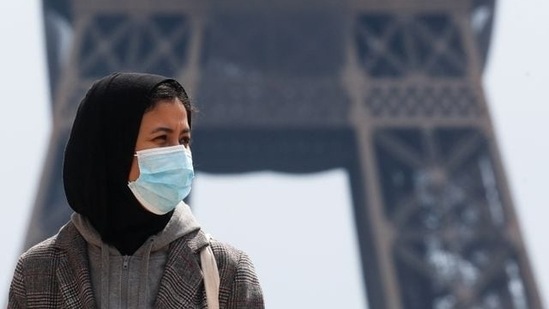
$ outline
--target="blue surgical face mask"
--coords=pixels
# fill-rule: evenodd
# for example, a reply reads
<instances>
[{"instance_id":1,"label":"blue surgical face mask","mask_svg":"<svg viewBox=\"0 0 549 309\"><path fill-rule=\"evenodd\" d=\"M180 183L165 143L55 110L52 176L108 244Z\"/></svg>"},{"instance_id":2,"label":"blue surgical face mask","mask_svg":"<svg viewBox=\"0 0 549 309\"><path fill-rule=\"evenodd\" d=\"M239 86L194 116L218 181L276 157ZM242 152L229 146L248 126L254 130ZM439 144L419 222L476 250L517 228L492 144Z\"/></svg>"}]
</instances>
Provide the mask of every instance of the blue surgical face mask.
<instances>
[{"instance_id":1,"label":"blue surgical face mask","mask_svg":"<svg viewBox=\"0 0 549 309\"><path fill-rule=\"evenodd\" d=\"M190 193L192 181L194 177L192 161L192 156L190 150L181 145L176 146L153 148L136 152L140 175L135 181L130 181L127 185L144 208L153 213L158 215L162 215L171 211Z\"/></svg>"}]
</instances>

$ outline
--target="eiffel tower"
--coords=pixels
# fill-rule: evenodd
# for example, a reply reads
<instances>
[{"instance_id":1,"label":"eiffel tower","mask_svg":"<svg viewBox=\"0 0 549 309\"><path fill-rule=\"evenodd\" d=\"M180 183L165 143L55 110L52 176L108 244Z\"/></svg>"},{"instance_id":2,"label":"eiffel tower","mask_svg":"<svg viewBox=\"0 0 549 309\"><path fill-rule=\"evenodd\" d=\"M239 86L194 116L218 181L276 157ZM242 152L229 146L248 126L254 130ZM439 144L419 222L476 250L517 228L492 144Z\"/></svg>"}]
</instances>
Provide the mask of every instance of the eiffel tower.
<instances>
[{"instance_id":1,"label":"eiffel tower","mask_svg":"<svg viewBox=\"0 0 549 309\"><path fill-rule=\"evenodd\" d=\"M69 216L61 182L61 166L63 150L77 105L93 81L114 71L141 71L177 77L198 101L205 115L193 127L194 139L204 141L192 148L199 171L221 174L271 170L300 174L342 167L348 172L351 185L354 215L369 308L413 309L436 308L542 308L532 269L528 260L499 153L482 84L482 74L489 46L495 0L348 0L344 1L314 0L245 1L241 0L147 0L117 1L53 0L43 1L54 125L49 151L26 240L27 247L56 232Z\"/></svg>"}]
</instances>

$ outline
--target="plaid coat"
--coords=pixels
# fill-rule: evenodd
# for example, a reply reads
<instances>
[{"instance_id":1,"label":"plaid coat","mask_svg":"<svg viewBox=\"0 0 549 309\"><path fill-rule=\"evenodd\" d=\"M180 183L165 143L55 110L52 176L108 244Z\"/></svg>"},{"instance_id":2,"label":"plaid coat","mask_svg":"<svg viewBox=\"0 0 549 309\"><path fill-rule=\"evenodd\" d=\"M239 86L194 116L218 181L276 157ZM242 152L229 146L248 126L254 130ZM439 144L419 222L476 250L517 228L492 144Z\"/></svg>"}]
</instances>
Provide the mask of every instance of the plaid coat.
<instances>
[{"instance_id":1,"label":"plaid coat","mask_svg":"<svg viewBox=\"0 0 549 309\"><path fill-rule=\"evenodd\" d=\"M30 249L19 258L10 288L8 308L97 308L92 288L88 264L87 244L73 224L69 222L54 236ZM208 241L205 234L199 230L171 243L168 257L154 308L207 308L206 298L200 265L199 251ZM245 253L229 246L212 240L211 245L218 265L220 278L219 300L220 308L264 308L262 293L252 264Z\"/></svg>"}]
</instances>

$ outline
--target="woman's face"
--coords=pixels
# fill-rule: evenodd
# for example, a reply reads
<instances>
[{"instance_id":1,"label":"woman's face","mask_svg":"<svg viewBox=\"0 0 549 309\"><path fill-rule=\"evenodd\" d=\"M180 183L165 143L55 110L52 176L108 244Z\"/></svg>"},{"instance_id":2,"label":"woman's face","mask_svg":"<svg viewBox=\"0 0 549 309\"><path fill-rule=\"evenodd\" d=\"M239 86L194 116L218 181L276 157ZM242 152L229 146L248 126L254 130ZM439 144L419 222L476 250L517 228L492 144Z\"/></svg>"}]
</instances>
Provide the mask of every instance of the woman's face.
<instances>
[{"instance_id":1,"label":"woman's face","mask_svg":"<svg viewBox=\"0 0 549 309\"><path fill-rule=\"evenodd\" d=\"M148 111L143 115L136 143L135 150L136 151L159 147L182 145L188 148L191 136L189 123L188 125L187 113L183 104L178 98L173 100L164 100L157 102L154 108ZM128 179L130 181L135 181L139 176L139 169L136 156L134 156Z\"/></svg>"}]
</instances>

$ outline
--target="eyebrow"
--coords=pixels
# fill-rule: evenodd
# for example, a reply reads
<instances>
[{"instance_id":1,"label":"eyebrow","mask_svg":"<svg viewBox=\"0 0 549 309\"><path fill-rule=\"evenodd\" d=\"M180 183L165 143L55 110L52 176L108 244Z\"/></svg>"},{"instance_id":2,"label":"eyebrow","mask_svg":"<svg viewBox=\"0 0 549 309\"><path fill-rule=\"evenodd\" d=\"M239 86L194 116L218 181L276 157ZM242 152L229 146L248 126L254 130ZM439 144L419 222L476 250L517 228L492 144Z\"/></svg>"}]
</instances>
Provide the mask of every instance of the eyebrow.
<instances>
[{"instance_id":1,"label":"eyebrow","mask_svg":"<svg viewBox=\"0 0 549 309\"><path fill-rule=\"evenodd\" d=\"M151 131L150 133L153 134L160 132L172 133L174 131L170 128L166 127L158 127ZM181 133L190 133L190 129L185 129L180 132Z\"/></svg>"}]
</instances>

